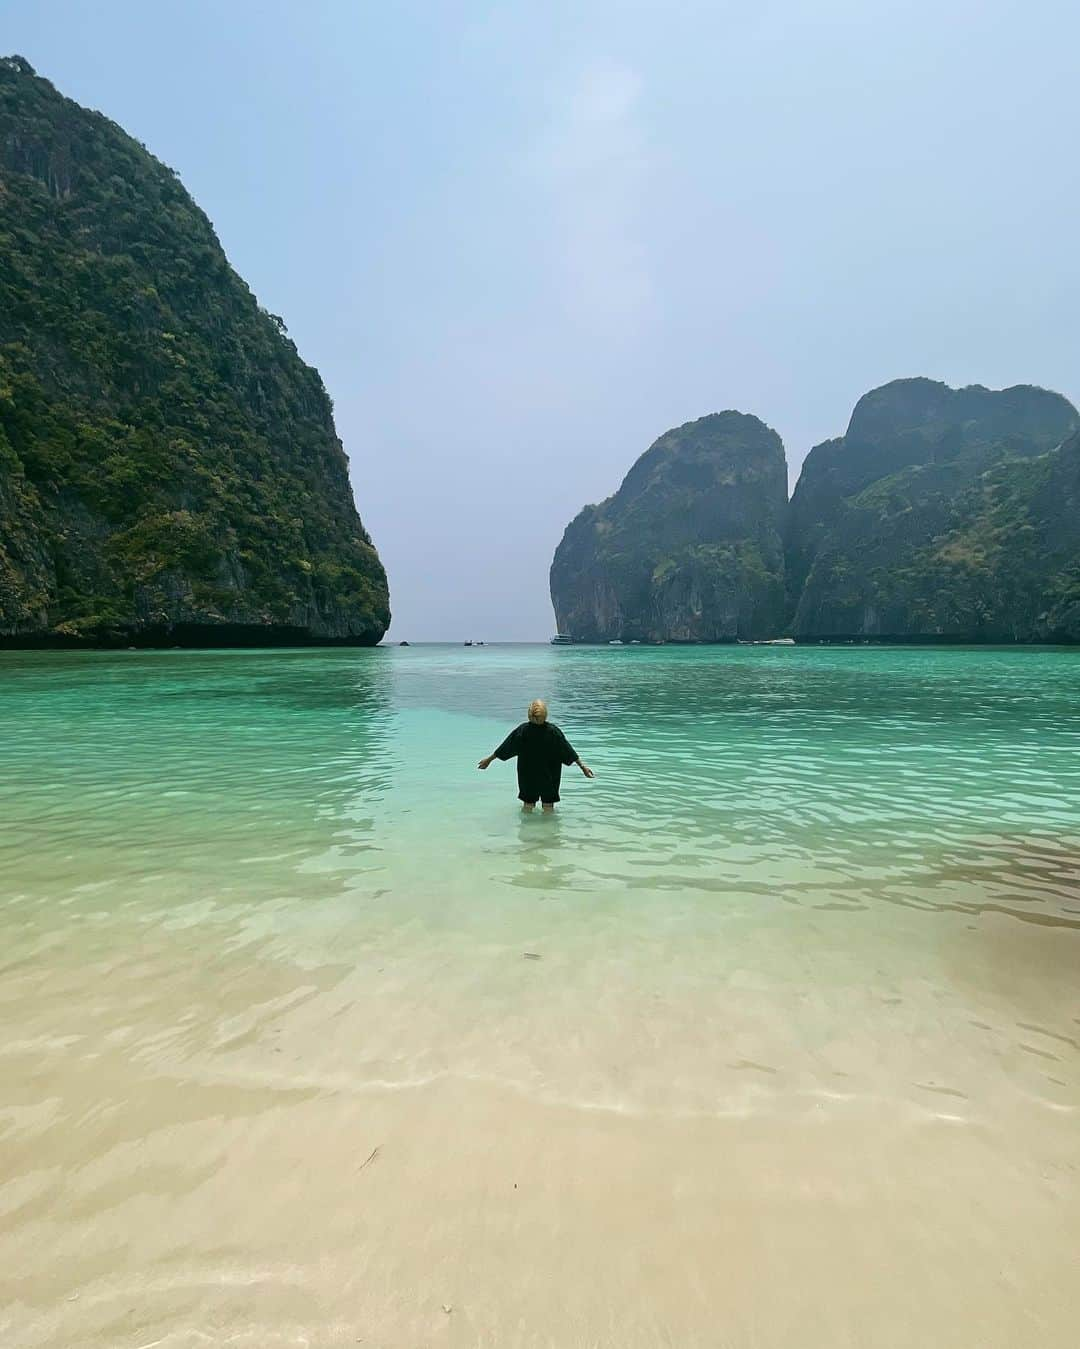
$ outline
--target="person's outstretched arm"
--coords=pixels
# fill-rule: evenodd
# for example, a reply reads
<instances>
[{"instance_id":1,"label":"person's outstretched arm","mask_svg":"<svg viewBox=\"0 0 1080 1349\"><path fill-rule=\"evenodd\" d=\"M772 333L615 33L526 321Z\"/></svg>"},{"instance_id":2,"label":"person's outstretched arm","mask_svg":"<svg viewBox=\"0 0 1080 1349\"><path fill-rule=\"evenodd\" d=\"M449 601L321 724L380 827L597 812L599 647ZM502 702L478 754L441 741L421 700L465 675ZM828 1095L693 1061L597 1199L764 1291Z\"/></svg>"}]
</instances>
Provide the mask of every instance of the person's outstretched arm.
<instances>
[{"instance_id":1,"label":"person's outstretched arm","mask_svg":"<svg viewBox=\"0 0 1080 1349\"><path fill-rule=\"evenodd\" d=\"M515 728L492 754L480 760L477 767L481 770L486 770L495 759L506 761L518 754L519 728Z\"/></svg>"},{"instance_id":2,"label":"person's outstretched arm","mask_svg":"<svg viewBox=\"0 0 1080 1349\"><path fill-rule=\"evenodd\" d=\"M586 778L596 777L594 771L585 764L560 730L560 734L563 744L563 763L567 766L578 766Z\"/></svg>"}]
</instances>

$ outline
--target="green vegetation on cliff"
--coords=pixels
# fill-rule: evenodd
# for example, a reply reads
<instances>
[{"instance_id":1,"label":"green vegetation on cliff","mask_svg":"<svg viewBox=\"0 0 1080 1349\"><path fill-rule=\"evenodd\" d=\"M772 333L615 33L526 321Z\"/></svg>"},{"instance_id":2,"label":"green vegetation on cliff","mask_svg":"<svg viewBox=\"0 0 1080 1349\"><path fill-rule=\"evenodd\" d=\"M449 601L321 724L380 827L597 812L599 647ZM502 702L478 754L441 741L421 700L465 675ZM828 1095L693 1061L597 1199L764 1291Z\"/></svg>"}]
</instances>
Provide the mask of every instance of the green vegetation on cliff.
<instances>
[{"instance_id":1,"label":"green vegetation on cliff","mask_svg":"<svg viewBox=\"0 0 1080 1349\"><path fill-rule=\"evenodd\" d=\"M331 404L317 372L301 361L280 320L264 311L227 261L210 224L172 173L113 123L63 97L18 57L0 60L0 640L277 640L375 642L390 622L385 573L353 506L344 452L334 430Z\"/></svg>"},{"instance_id":2,"label":"green vegetation on cliff","mask_svg":"<svg viewBox=\"0 0 1080 1349\"><path fill-rule=\"evenodd\" d=\"M702 418L664 434L630 469L617 493L599 506L587 506L567 528L551 565L551 592L559 630L583 641L723 641L776 635L783 620L783 569L780 531L786 502L786 464L780 438L755 417L728 411Z\"/></svg>"},{"instance_id":3,"label":"green vegetation on cliff","mask_svg":"<svg viewBox=\"0 0 1080 1349\"><path fill-rule=\"evenodd\" d=\"M845 437L818 446L808 457L790 505L786 533L787 582L794 634L802 638L872 638L1001 641L1072 640L1080 639L1080 529L1077 437L1063 445L1080 422L1076 409L1060 395L1026 385L997 392L977 386L956 390L924 378L889 383L860 399Z\"/></svg>"}]
</instances>

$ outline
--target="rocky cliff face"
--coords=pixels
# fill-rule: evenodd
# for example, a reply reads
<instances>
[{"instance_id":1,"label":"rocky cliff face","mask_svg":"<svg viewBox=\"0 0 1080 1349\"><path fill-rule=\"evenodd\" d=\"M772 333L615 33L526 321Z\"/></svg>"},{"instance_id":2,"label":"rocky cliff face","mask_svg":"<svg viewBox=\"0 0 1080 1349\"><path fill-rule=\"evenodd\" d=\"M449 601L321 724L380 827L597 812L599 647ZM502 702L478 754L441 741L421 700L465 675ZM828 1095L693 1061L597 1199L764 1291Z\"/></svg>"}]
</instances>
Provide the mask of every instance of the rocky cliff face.
<instances>
[{"instance_id":1,"label":"rocky cliff face","mask_svg":"<svg viewBox=\"0 0 1080 1349\"><path fill-rule=\"evenodd\" d=\"M581 641L631 641L720 642L777 635L784 619L781 528L786 502L786 464L781 438L756 418L728 410L691 422L662 436L631 468L617 493L599 506L587 506L569 525L553 559L550 582L558 629Z\"/></svg>"},{"instance_id":2,"label":"rocky cliff face","mask_svg":"<svg viewBox=\"0 0 1080 1349\"><path fill-rule=\"evenodd\" d=\"M900 380L868 393L856 406L846 436L815 447L806 460L786 518L786 558L789 613L796 638L1005 641L1060 640L1077 629L1080 588L1077 566L1080 449L1073 434L1080 420L1075 408L1059 395L1026 385L995 392L978 386L956 390L926 379Z\"/></svg>"},{"instance_id":3,"label":"rocky cliff face","mask_svg":"<svg viewBox=\"0 0 1080 1349\"><path fill-rule=\"evenodd\" d=\"M1026 514L1012 526L1012 537L1003 541L1002 556L1020 555L1035 578L1032 632L1038 640L1080 643L1080 431L1075 432L1056 453L1048 456L1043 472L1033 475L1022 484ZM1038 534L1029 526L1032 520L1038 521Z\"/></svg>"},{"instance_id":4,"label":"rocky cliff face","mask_svg":"<svg viewBox=\"0 0 1080 1349\"><path fill-rule=\"evenodd\" d=\"M266 313L230 267L208 221L173 175L116 125L64 98L19 58L0 59L0 642L376 642L390 621L385 573L355 509L329 400L317 372L301 361L280 320Z\"/></svg>"}]
</instances>

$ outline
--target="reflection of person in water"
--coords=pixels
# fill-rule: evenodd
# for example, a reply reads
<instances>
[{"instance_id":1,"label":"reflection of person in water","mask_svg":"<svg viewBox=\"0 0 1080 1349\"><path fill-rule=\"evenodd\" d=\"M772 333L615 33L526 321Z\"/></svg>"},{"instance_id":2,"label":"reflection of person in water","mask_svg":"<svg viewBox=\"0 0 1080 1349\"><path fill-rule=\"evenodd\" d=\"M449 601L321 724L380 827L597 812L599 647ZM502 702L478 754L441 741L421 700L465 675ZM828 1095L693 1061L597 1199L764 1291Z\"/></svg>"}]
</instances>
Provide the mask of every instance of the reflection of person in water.
<instances>
[{"instance_id":1,"label":"reflection of person in water","mask_svg":"<svg viewBox=\"0 0 1080 1349\"><path fill-rule=\"evenodd\" d=\"M560 798L559 790L562 766L576 764L587 778L595 777L593 771L583 763L560 729L548 721L548 711L546 703L538 699L529 704L527 715L528 720L514 729L493 753L479 762L478 767L485 771L495 759L504 760L517 757L519 796L525 811L531 812L539 799L545 812L553 811Z\"/></svg>"}]
</instances>

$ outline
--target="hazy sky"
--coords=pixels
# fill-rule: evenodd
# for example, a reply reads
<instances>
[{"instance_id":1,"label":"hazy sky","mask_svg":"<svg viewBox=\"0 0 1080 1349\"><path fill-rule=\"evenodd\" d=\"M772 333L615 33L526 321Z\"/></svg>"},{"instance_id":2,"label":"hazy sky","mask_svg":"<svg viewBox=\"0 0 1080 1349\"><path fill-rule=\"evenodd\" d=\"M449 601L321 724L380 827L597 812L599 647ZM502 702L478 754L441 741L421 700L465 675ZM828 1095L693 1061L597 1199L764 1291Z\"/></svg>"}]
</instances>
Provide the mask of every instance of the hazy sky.
<instances>
[{"instance_id":1,"label":"hazy sky","mask_svg":"<svg viewBox=\"0 0 1080 1349\"><path fill-rule=\"evenodd\" d=\"M390 574L394 638L546 638L553 629L546 573L564 526L583 504L611 494L634 459L666 428L729 406L758 415L782 434L793 474L811 444L843 431L857 396L892 377L923 374L957 383L1041 383L1080 401L1080 166L1077 101L1080 7L1072 0L714 0L710 3L456 3L342 0L0 0L0 53L20 53L67 94L110 115L174 169L213 221L231 261L324 376L351 464L358 505Z\"/></svg>"}]
</instances>

